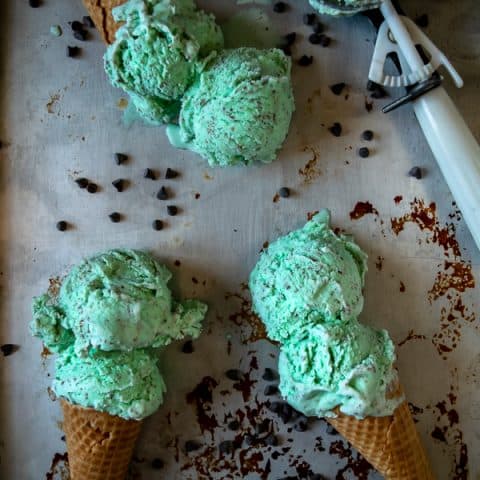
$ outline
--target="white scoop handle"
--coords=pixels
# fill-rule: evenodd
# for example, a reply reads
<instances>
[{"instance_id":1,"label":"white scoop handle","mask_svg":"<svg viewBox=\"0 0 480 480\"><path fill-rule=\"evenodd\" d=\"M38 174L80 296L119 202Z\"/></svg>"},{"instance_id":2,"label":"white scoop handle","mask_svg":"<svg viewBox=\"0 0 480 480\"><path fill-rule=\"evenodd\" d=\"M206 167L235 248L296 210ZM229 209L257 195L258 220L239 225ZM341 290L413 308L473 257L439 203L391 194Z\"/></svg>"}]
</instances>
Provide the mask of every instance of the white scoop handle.
<instances>
[{"instance_id":1,"label":"white scoop handle","mask_svg":"<svg viewBox=\"0 0 480 480\"><path fill-rule=\"evenodd\" d=\"M415 113L431 149L477 246L480 250L480 147L476 140L450 98L442 87L438 87L415 100L413 106ZM422 69L423 62L408 34L409 33L389 0L384 0L381 7L381 11L389 25L391 31L401 49L403 56L412 70Z\"/></svg>"}]
</instances>

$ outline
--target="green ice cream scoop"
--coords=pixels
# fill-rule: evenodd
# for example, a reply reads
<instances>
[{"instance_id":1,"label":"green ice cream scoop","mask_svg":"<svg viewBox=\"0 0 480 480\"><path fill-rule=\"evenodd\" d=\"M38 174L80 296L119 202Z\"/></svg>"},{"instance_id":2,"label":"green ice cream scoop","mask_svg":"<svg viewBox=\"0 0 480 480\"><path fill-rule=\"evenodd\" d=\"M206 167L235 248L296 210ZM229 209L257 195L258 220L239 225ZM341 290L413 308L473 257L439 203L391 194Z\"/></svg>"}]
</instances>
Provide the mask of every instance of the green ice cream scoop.
<instances>
[{"instance_id":1,"label":"green ice cream scoop","mask_svg":"<svg viewBox=\"0 0 480 480\"><path fill-rule=\"evenodd\" d=\"M292 337L282 346L279 360L280 386L281 393L292 406L306 415L322 417L334 416L336 407L345 414L361 418L368 416L390 416L402 401L403 397L389 395L398 382L397 372L394 367L395 357L394 346L387 332L362 325L355 319L341 324L312 325Z\"/></svg>"},{"instance_id":2,"label":"green ice cream scoop","mask_svg":"<svg viewBox=\"0 0 480 480\"><path fill-rule=\"evenodd\" d=\"M174 146L189 148L203 156L213 166L249 165L257 161L267 163L274 160L288 132L294 105L291 80L291 61L282 51L277 49L263 50L252 48L241 48L224 51L208 61L200 76L186 94L183 100L180 116L180 127L169 127L167 133Z\"/></svg>"},{"instance_id":3,"label":"green ice cream scoop","mask_svg":"<svg viewBox=\"0 0 480 480\"><path fill-rule=\"evenodd\" d=\"M381 0L310 0L310 3L319 13L336 16L346 16L353 15L362 11L378 8L381 4Z\"/></svg>"},{"instance_id":4,"label":"green ice cream scoop","mask_svg":"<svg viewBox=\"0 0 480 480\"><path fill-rule=\"evenodd\" d=\"M140 420L154 413L162 403L166 387L157 365L157 361L153 353L140 349L129 352L112 352L90 351L86 356L78 357L73 347L69 347L57 356L55 378L53 382L53 389L57 396L64 398L71 403L122 417L126 419Z\"/></svg>"},{"instance_id":5,"label":"green ice cream scoop","mask_svg":"<svg viewBox=\"0 0 480 480\"><path fill-rule=\"evenodd\" d=\"M58 298L54 299L43 296L34 300L33 310L32 333L43 340L47 347L55 351L61 350L70 342L74 342L77 353L84 353L90 348L105 350L130 350L143 347L160 347L188 335L196 337L200 334L202 321L208 306L194 299L176 303L173 299L168 285L171 275L168 269L146 253L132 250L111 250L88 259L73 268L62 284Z\"/></svg>"},{"instance_id":6,"label":"green ice cream scoop","mask_svg":"<svg viewBox=\"0 0 480 480\"><path fill-rule=\"evenodd\" d=\"M131 0L112 11L116 21L126 22L117 32L115 42L108 48L104 58L106 72L112 84L128 93L139 114L150 123L159 125L176 119L180 109L180 101L187 88L192 84L209 53L223 47L223 35L213 16L197 9L193 1L187 0Z\"/></svg>"},{"instance_id":7,"label":"green ice cream scoop","mask_svg":"<svg viewBox=\"0 0 480 480\"><path fill-rule=\"evenodd\" d=\"M335 234L330 227L330 213L324 209L302 228L278 239L263 252L257 264L251 273L249 284L254 310L260 317L266 326L269 337L280 342L290 337L308 324L342 322L359 315L363 307L363 294L364 276L367 269L366 255L350 236Z\"/></svg>"}]
</instances>

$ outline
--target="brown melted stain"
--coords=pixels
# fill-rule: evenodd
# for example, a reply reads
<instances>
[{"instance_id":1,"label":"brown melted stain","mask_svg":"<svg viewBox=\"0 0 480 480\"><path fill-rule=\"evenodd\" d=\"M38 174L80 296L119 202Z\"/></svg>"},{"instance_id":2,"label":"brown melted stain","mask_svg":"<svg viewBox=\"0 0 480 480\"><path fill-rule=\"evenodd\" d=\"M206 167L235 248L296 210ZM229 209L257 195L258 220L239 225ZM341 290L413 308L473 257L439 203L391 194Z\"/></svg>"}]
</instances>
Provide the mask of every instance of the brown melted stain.
<instances>
[{"instance_id":1,"label":"brown melted stain","mask_svg":"<svg viewBox=\"0 0 480 480\"><path fill-rule=\"evenodd\" d=\"M347 459L347 464L337 472L335 479L338 480L344 480L346 472L350 471L354 474L356 479L363 480L367 480L371 473L375 472L375 469L358 453L353 453L352 449L348 446L346 442L342 440L338 440L331 443L329 450L330 455L335 455L342 459Z\"/></svg>"},{"instance_id":2,"label":"brown melted stain","mask_svg":"<svg viewBox=\"0 0 480 480\"><path fill-rule=\"evenodd\" d=\"M370 113L372 111L373 107L373 101L369 101L367 96L366 98L365 96L365 100L364 105L367 112Z\"/></svg>"},{"instance_id":3,"label":"brown melted stain","mask_svg":"<svg viewBox=\"0 0 480 480\"><path fill-rule=\"evenodd\" d=\"M405 338L396 345L400 347L413 340L425 340L426 336L425 335L415 334L413 329L411 330L410 330Z\"/></svg>"},{"instance_id":4,"label":"brown melted stain","mask_svg":"<svg viewBox=\"0 0 480 480\"><path fill-rule=\"evenodd\" d=\"M54 454L49 471L45 474L45 480L68 480L70 477L69 473L68 460L68 453L66 452L62 454L58 453Z\"/></svg>"},{"instance_id":5,"label":"brown melted stain","mask_svg":"<svg viewBox=\"0 0 480 480\"><path fill-rule=\"evenodd\" d=\"M276 193L274 196L272 201L274 202L272 203L276 203L280 200L280 196L279 193Z\"/></svg>"},{"instance_id":6,"label":"brown melted stain","mask_svg":"<svg viewBox=\"0 0 480 480\"><path fill-rule=\"evenodd\" d=\"M125 110L127 108L128 104L129 103L127 98L123 98L123 97L119 99L117 103L117 107L121 110Z\"/></svg>"},{"instance_id":7,"label":"brown melted stain","mask_svg":"<svg viewBox=\"0 0 480 480\"><path fill-rule=\"evenodd\" d=\"M405 284L401 281L400 282L399 291L402 293L404 293L406 290Z\"/></svg>"},{"instance_id":8,"label":"brown melted stain","mask_svg":"<svg viewBox=\"0 0 480 480\"><path fill-rule=\"evenodd\" d=\"M257 384L257 380L253 380L251 377L253 371L258 369L258 365L257 360L254 355L251 359L249 371L244 375L242 379L232 385L234 389L241 392L244 403L249 400L251 396L252 388Z\"/></svg>"},{"instance_id":9,"label":"brown melted stain","mask_svg":"<svg viewBox=\"0 0 480 480\"><path fill-rule=\"evenodd\" d=\"M400 204L403 199L403 196L399 195L398 195L394 197L394 201L396 205Z\"/></svg>"},{"instance_id":10,"label":"brown melted stain","mask_svg":"<svg viewBox=\"0 0 480 480\"><path fill-rule=\"evenodd\" d=\"M307 220L310 221L312 220L315 215L319 213L319 210L314 210L316 211L308 212L307 213Z\"/></svg>"},{"instance_id":11,"label":"brown melted stain","mask_svg":"<svg viewBox=\"0 0 480 480\"><path fill-rule=\"evenodd\" d=\"M47 294L52 298L54 299L58 296L62 283L62 278L59 276L55 276L57 277L53 277L49 278L49 286L47 290Z\"/></svg>"},{"instance_id":12,"label":"brown melted stain","mask_svg":"<svg viewBox=\"0 0 480 480\"><path fill-rule=\"evenodd\" d=\"M437 273L434 284L428 293L428 298L430 301L435 300L444 295L450 290L455 290L458 292L464 292L468 289L475 287L475 280L472 272L472 268L471 264L461 261L456 262L444 261L444 270Z\"/></svg>"},{"instance_id":13,"label":"brown melted stain","mask_svg":"<svg viewBox=\"0 0 480 480\"><path fill-rule=\"evenodd\" d=\"M218 382L213 378L209 376L205 376L201 381L195 388L195 389L186 395L186 403L195 405L197 421L202 433L209 432L213 440L214 430L218 425L217 419L212 411L213 394L213 390L218 386Z\"/></svg>"},{"instance_id":14,"label":"brown melted stain","mask_svg":"<svg viewBox=\"0 0 480 480\"><path fill-rule=\"evenodd\" d=\"M356 204L354 208L350 213L350 218L353 220L357 220L368 214L373 214L378 216L379 214L378 210L375 208L373 206L369 201L361 202L361 201Z\"/></svg>"},{"instance_id":15,"label":"brown melted stain","mask_svg":"<svg viewBox=\"0 0 480 480\"><path fill-rule=\"evenodd\" d=\"M383 267L384 256L377 256L377 262L376 260L375 265L378 271L381 271Z\"/></svg>"},{"instance_id":16,"label":"brown melted stain","mask_svg":"<svg viewBox=\"0 0 480 480\"><path fill-rule=\"evenodd\" d=\"M307 146L302 150L305 152L310 151L312 154L312 158L306 163L304 167L298 170L299 175L303 177L303 184L310 184L317 178L321 175L321 171L317 168L317 164L319 155L311 146Z\"/></svg>"}]
</instances>

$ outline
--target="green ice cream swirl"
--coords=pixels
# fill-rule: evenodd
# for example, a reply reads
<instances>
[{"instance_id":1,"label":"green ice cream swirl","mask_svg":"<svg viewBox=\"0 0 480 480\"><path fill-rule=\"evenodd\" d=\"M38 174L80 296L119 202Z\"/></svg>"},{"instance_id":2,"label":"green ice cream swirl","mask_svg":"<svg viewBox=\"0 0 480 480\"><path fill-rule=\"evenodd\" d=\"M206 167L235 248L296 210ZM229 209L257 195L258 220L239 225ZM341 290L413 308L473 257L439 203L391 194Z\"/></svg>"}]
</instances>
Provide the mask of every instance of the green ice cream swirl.
<instances>
[{"instance_id":1,"label":"green ice cream swirl","mask_svg":"<svg viewBox=\"0 0 480 480\"><path fill-rule=\"evenodd\" d=\"M353 15L359 12L380 7L381 0L310 0L310 3L319 13L334 16L346 16Z\"/></svg>"},{"instance_id":2,"label":"green ice cream swirl","mask_svg":"<svg viewBox=\"0 0 480 480\"><path fill-rule=\"evenodd\" d=\"M249 283L252 296L254 310L265 324L270 338L277 341L284 341L308 324L331 322L341 322L359 315L363 307L363 292L364 278L367 267L365 254L350 236L335 234L330 227L330 214L325 210L318 214L301 229L294 231L272 243L262 255L251 274Z\"/></svg>"},{"instance_id":3,"label":"green ice cream swirl","mask_svg":"<svg viewBox=\"0 0 480 480\"><path fill-rule=\"evenodd\" d=\"M77 356L73 347L69 347L57 356L55 378L53 382L53 389L57 396L65 399L71 403L128 419L140 420L154 413L162 403L166 389L165 384L157 366L157 360L153 353L140 349L129 352L112 352L90 351L87 356L81 357Z\"/></svg>"},{"instance_id":4,"label":"green ice cream swirl","mask_svg":"<svg viewBox=\"0 0 480 480\"><path fill-rule=\"evenodd\" d=\"M193 82L202 66L204 58L211 52L223 47L223 35L213 16L197 10L194 2L187 0L131 0L113 10L114 19L125 23L117 32L115 42L108 48L104 58L106 72L112 84L128 93L141 116L152 124L162 124L176 119L180 109L180 101L186 90Z\"/></svg>"},{"instance_id":5,"label":"green ice cream swirl","mask_svg":"<svg viewBox=\"0 0 480 480\"><path fill-rule=\"evenodd\" d=\"M61 350L74 341L77 352L83 354L90 348L105 350L129 350L145 347L159 347L186 336L198 337L201 331L201 325L207 309L206 305L194 299L176 303L173 299L168 284L171 274L166 267L144 252L129 250L112 250L86 260L73 268L62 284L59 295L56 300L43 296L34 300L33 310L32 333L43 340L47 347L55 351Z\"/></svg>"},{"instance_id":6,"label":"green ice cream swirl","mask_svg":"<svg viewBox=\"0 0 480 480\"><path fill-rule=\"evenodd\" d=\"M277 153L287 135L294 106L290 73L291 69L291 60L280 50L258 50L254 48L241 48L230 50L226 50L209 60L201 74L185 95L180 115L180 132L169 131L169 138L175 145L189 148L203 156L211 166L248 165L256 162L270 163L277 157Z\"/></svg>"}]
</instances>

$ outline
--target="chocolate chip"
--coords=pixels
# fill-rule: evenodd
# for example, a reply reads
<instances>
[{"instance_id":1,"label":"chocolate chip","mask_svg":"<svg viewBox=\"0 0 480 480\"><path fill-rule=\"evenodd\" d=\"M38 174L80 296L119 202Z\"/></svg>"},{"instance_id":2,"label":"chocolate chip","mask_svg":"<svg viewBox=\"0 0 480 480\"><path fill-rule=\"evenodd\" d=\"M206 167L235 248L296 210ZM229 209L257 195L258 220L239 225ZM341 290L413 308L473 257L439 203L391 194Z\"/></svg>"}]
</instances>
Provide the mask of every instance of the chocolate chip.
<instances>
[{"instance_id":1,"label":"chocolate chip","mask_svg":"<svg viewBox=\"0 0 480 480\"><path fill-rule=\"evenodd\" d=\"M313 56L310 56L304 55L297 61L298 65L306 67L307 66L311 65L313 62Z\"/></svg>"},{"instance_id":2,"label":"chocolate chip","mask_svg":"<svg viewBox=\"0 0 480 480\"><path fill-rule=\"evenodd\" d=\"M282 410L284 403L285 402L276 401L278 402L272 402L268 407L269 410L274 413L279 414Z\"/></svg>"},{"instance_id":3,"label":"chocolate chip","mask_svg":"<svg viewBox=\"0 0 480 480\"><path fill-rule=\"evenodd\" d=\"M95 25L91 17L89 16L83 16L83 22L84 26L91 28L94 28Z\"/></svg>"},{"instance_id":4,"label":"chocolate chip","mask_svg":"<svg viewBox=\"0 0 480 480\"><path fill-rule=\"evenodd\" d=\"M275 434L271 434L269 435L263 439L263 442L268 446L277 446L279 442L278 443L278 438Z\"/></svg>"},{"instance_id":5,"label":"chocolate chip","mask_svg":"<svg viewBox=\"0 0 480 480\"><path fill-rule=\"evenodd\" d=\"M76 46L67 46L66 52L67 56L72 58L77 57L80 53L80 48Z\"/></svg>"},{"instance_id":6,"label":"chocolate chip","mask_svg":"<svg viewBox=\"0 0 480 480\"><path fill-rule=\"evenodd\" d=\"M278 392L278 387L274 385L268 385L265 387L264 394L265 396L269 396L276 395Z\"/></svg>"},{"instance_id":7,"label":"chocolate chip","mask_svg":"<svg viewBox=\"0 0 480 480\"><path fill-rule=\"evenodd\" d=\"M88 32L85 30L80 30L78 31L74 31L73 34L74 38L81 41L85 41L86 40L88 36Z\"/></svg>"},{"instance_id":8,"label":"chocolate chip","mask_svg":"<svg viewBox=\"0 0 480 480\"><path fill-rule=\"evenodd\" d=\"M311 44L320 44L322 39L321 38L322 36L318 34L314 33L312 33L309 37L308 39Z\"/></svg>"},{"instance_id":9,"label":"chocolate chip","mask_svg":"<svg viewBox=\"0 0 480 480\"><path fill-rule=\"evenodd\" d=\"M75 182L79 187L79 188L83 189L87 188L87 187L89 183L88 179L82 177L75 180Z\"/></svg>"},{"instance_id":10,"label":"chocolate chip","mask_svg":"<svg viewBox=\"0 0 480 480\"><path fill-rule=\"evenodd\" d=\"M167 205L167 212L169 216L173 216L177 215L178 211L178 209L177 207L173 205L169 205L168 207Z\"/></svg>"},{"instance_id":11,"label":"chocolate chip","mask_svg":"<svg viewBox=\"0 0 480 480\"><path fill-rule=\"evenodd\" d=\"M417 25L422 28L424 28L428 27L429 23L429 18L427 14L423 14L419 16L414 20Z\"/></svg>"},{"instance_id":12,"label":"chocolate chip","mask_svg":"<svg viewBox=\"0 0 480 480\"><path fill-rule=\"evenodd\" d=\"M224 441L222 441L219 445L219 452L222 454L232 454L234 450L234 445L232 441L226 440Z\"/></svg>"},{"instance_id":13,"label":"chocolate chip","mask_svg":"<svg viewBox=\"0 0 480 480\"><path fill-rule=\"evenodd\" d=\"M58 221L56 224L56 228L58 231L62 231L62 232L67 230L68 226L67 222L62 220L63 221Z\"/></svg>"},{"instance_id":14,"label":"chocolate chip","mask_svg":"<svg viewBox=\"0 0 480 480\"><path fill-rule=\"evenodd\" d=\"M323 24L318 21L316 22L315 22L312 29L314 33L319 34L323 32L324 31L324 27Z\"/></svg>"},{"instance_id":15,"label":"chocolate chip","mask_svg":"<svg viewBox=\"0 0 480 480\"><path fill-rule=\"evenodd\" d=\"M187 453L195 451L201 448L201 444L198 442L194 440L190 440L186 441L184 446L185 450Z\"/></svg>"},{"instance_id":16,"label":"chocolate chip","mask_svg":"<svg viewBox=\"0 0 480 480\"><path fill-rule=\"evenodd\" d=\"M283 403L281 410L279 413L280 418L281 418L284 423L288 423L291 419L293 410L291 406L287 403Z\"/></svg>"},{"instance_id":17,"label":"chocolate chip","mask_svg":"<svg viewBox=\"0 0 480 480\"><path fill-rule=\"evenodd\" d=\"M194 352L193 343L191 340L189 340L185 342L182 347L182 352L186 354L190 354Z\"/></svg>"},{"instance_id":18,"label":"chocolate chip","mask_svg":"<svg viewBox=\"0 0 480 480\"><path fill-rule=\"evenodd\" d=\"M163 226L163 221L159 219L157 219L152 222L152 228L157 231L158 231L162 230L164 225Z\"/></svg>"},{"instance_id":19,"label":"chocolate chip","mask_svg":"<svg viewBox=\"0 0 480 480\"><path fill-rule=\"evenodd\" d=\"M333 94L337 95L337 96L341 95L342 92L346 86L347 85L343 82L342 82L332 85L329 87Z\"/></svg>"},{"instance_id":20,"label":"chocolate chip","mask_svg":"<svg viewBox=\"0 0 480 480\"><path fill-rule=\"evenodd\" d=\"M283 2L279 1L281 2L276 2L273 6L273 11L277 13L283 13L287 10L288 6L285 2Z\"/></svg>"},{"instance_id":21,"label":"chocolate chip","mask_svg":"<svg viewBox=\"0 0 480 480\"><path fill-rule=\"evenodd\" d=\"M276 380L278 378L277 374L273 369L269 368L265 368L264 373L262 377L262 379L269 382L272 381Z\"/></svg>"},{"instance_id":22,"label":"chocolate chip","mask_svg":"<svg viewBox=\"0 0 480 480\"><path fill-rule=\"evenodd\" d=\"M413 177L419 180L422 179L422 171L420 167L416 166L410 169L408 173L408 176Z\"/></svg>"},{"instance_id":23,"label":"chocolate chip","mask_svg":"<svg viewBox=\"0 0 480 480\"><path fill-rule=\"evenodd\" d=\"M156 178L155 174L153 170L149 168L146 168L143 172L143 177L148 179L155 180Z\"/></svg>"},{"instance_id":24,"label":"chocolate chip","mask_svg":"<svg viewBox=\"0 0 480 480\"><path fill-rule=\"evenodd\" d=\"M240 424L239 421L235 420L229 422L227 426L229 430L235 431L239 429L240 428Z\"/></svg>"},{"instance_id":25,"label":"chocolate chip","mask_svg":"<svg viewBox=\"0 0 480 480\"><path fill-rule=\"evenodd\" d=\"M71 21L71 27L72 31L82 31L83 29L83 24L81 22L77 21L73 21L72 23Z\"/></svg>"},{"instance_id":26,"label":"chocolate chip","mask_svg":"<svg viewBox=\"0 0 480 480\"><path fill-rule=\"evenodd\" d=\"M371 92L371 98L378 99L379 99L383 98L387 96L387 93L384 88L380 85L370 80L367 83L367 90Z\"/></svg>"},{"instance_id":27,"label":"chocolate chip","mask_svg":"<svg viewBox=\"0 0 480 480\"><path fill-rule=\"evenodd\" d=\"M279 196L283 198L288 198L290 195L290 189L287 187L283 187L279 189Z\"/></svg>"},{"instance_id":28,"label":"chocolate chip","mask_svg":"<svg viewBox=\"0 0 480 480\"><path fill-rule=\"evenodd\" d=\"M117 223L121 221L121 214L117 212L112 212L112 213L108 215L110 219L113 223Z\"/></svg>"},{"instance_id":29,"label":"chocolate chip","mask_svg":"<svg viewBox=\"0 0 480 480\"><path fill-rule=\"evenodd\" d=\"M158 470L163 468L164 467L164 463L160 458L156 458L152 460L151 465L152 468Z\"/></svg>"},{"instance_id":30,"label":"chocolate chip","mask_svg":"<svg viewBox=\"0 0 480 480\"><path fill-rule=\"evenodd\" d=\"M290 46L294 44L297 36L296 32L292 32L285 35L285 39L288 46Z\"/></svg>"},{"instance_id":31,"label":"chocolate chip","mask_svg":"<svg viewBox=\"0 0 480 480\"><path fill-rule=\"evenodd\" d=\"M331 38L325 35L320 35L321 38L320 43L322 47L328 47L331 43Z\"/></svg>"},{"instance_id":32,"label":"chocolate chip","mask_svg":"<svg viewBox=\"0 0 480 480\"><path fill-rule=\"evenodd\" d=\"M168 193L165 187L163 185L158 192L157 195L157 199L162 200L167 200L169 197Z\"/></svg>"},{"instance_id":33,"label":"chocolate chip","mask_svg":"<svg viewBox=\"0 0 480 480\"><path fill-rule=\"evenodd\" d=\"M177 177L179 175L178 172L170 168L167 168L165 175L165 178L168 179L173 179Z\"/></svg>"},{"instance_id":34,"label":"chocolate chip","mask_svg":"<svg viewBox=\"0 0 480 480\"><path fill-rule=\"evenodd\" d=\"M244 373L237 369L230 369L225 372L226 377L231 380L235 381L239 381L243 379L244 377Z\"/></svg>"},{"instance_id":35,"label":"chocolate chip","mask_svg":"<svg viewBox=\"0 0 480 480\"><path fill-rule=\"evenodd\" d=\"M0 349L4 357L10 356L11 355L17 351L18 351L20 347L18 345L12 344L5 344L0 346Z\"/></svg>"},{"instance_id":36,"label":"chocolate chip","mask_svg":"<svg viewBox=\"0 0 480 480\"><path fill-rule=\"evenodd\" d=\"M296 431L301 432L305 432L308 428L308 422L306 417L300 417L300 419L295 423L294 428Z\"/></svg>"},{"instance_id":37,"label":"chocolate chip","mask_svg":"<svg viewBox=\"0 0 480 480\"><path fill-rule=\"evenodd\" d=\"M369 149L366 147L362 147L358 149L358 154L361 158L365 158L369 157L370 153Z\"/></svg>"},{"instance_id":38,"label":"chocolate chip","mask_svg":"<svg viewBox=\"0 0 480 480\"><path fill-rule=\"evenodd\" d=\"M290 47L287 45L283 45L276 47L278 48L283 51L283 52L286 56L290 56L292 55L292 51Z\"/></svg>"},{"instance_id":39,"label":"chocolate chip","mask_svg":"<svg viewBox=\"0 0 480 480\"><path fill-rule=\"evenodd\" d=\"M269 431L271 423L269 419L264 419L263 421L256 424L255 427L255 433L258 435L260 435Z\"/></svg>"},{"instance_id":40,"label":"chocolate chip","mask_svg":"<svg viewBox=\"0 0 480 480\"><path fill-rule=\"evenodd\" d=\"M246 434L244 437L245 444L248 446L251 446L257 443L257 437L253 435L249 434Z\"/></svg>"},{"instance_id":41,"label":"chocolate chip","mask_svg":"<svg viewBox=\"0 0 480 480\"><path fill-rule=\"evenodd\" d=\"M312 13L306 13L308 14L304 14L302 18L304 24L307 25L313 25L317 17L316 18L316 14Z\"/></svg>"},{"instance_id":42,"label":"chocolate chip","mask_svg":"<svg viewBox=\"0 0 480 480\"><path fill-rule=\"evenodd\" d=\"M113 181L112 180L112 184L118 192L123 192L125 184L124 186L124 182L125 183L123 179L117 179Z\"/></svg>"},{"instance_id":43,"label":"chocolate chip","mask_svg":"<svg viewBox=\"0 0 480 480\"><path fill-rule=\"evenodd\" d=\"M362 133L361 138L366 141L370 141L372 140L374 135L372 131L370 130L366 130Z\"/></svg>"},{"instance_id":44,"label":"chocolate chip","mask_svg":"<svg viewBox=\"0 0 480 480\"><path fill-rule=\"evenodd\" d=\"M126 163L128 159L128 157L126 154L120 153L115 153L114 155L114 159L116 164L119 165Z\"/></svg>"},{"instance_id":45,"label":"chocolate chip","mask_svg":"<svg viewBox=\"0 0 480 480\"><path fill-rule=\"evenodd\" d=\"M342 127L340 123L339 122L335 122L330 128L329 126L329 130L335 137L339 137L341 135L342 131Z\"/></svg>"},{"instance_id":46,"label":"chocolate chip","mask_svg":"<svg viewBox=\"0 0 480 480\"><path fill-rule=\"evenodd\" d=\"M89 183L87 187L87 191L92 194L96 193L98 190L98 186L94 183Z\"/></svg>"},{"instance_id":47,"label":"chocolate chip","mask_svg":"<svg viewBox=\"0 0 480 480\"><path fill-rule=\"evenodd\" d=\"M40 0L29 0L29 6L33 8L37 8L39 7L41 3Z\"/></svg>"},{"instance_id":48,"label":"chocolate chip","mask_svg":"<svg viewBox=\"0 0 480 480\"><path fill-rule=\"evenodd\" d=\"M308 480L328 480L328 478L321 474L313 474L313 473L308 476Z\"/></svg>"},{"instance_id":49,"label":"chocolate chip","mask_svg":"<svg viewBox=\"0 0 480 480\"><path fill-rule=\"evenodd\" d=\"M298 480L298 477L294 476L288 476L286 477L282 477L279 479L277 480Z\"/></svg>"}]
</instances>

